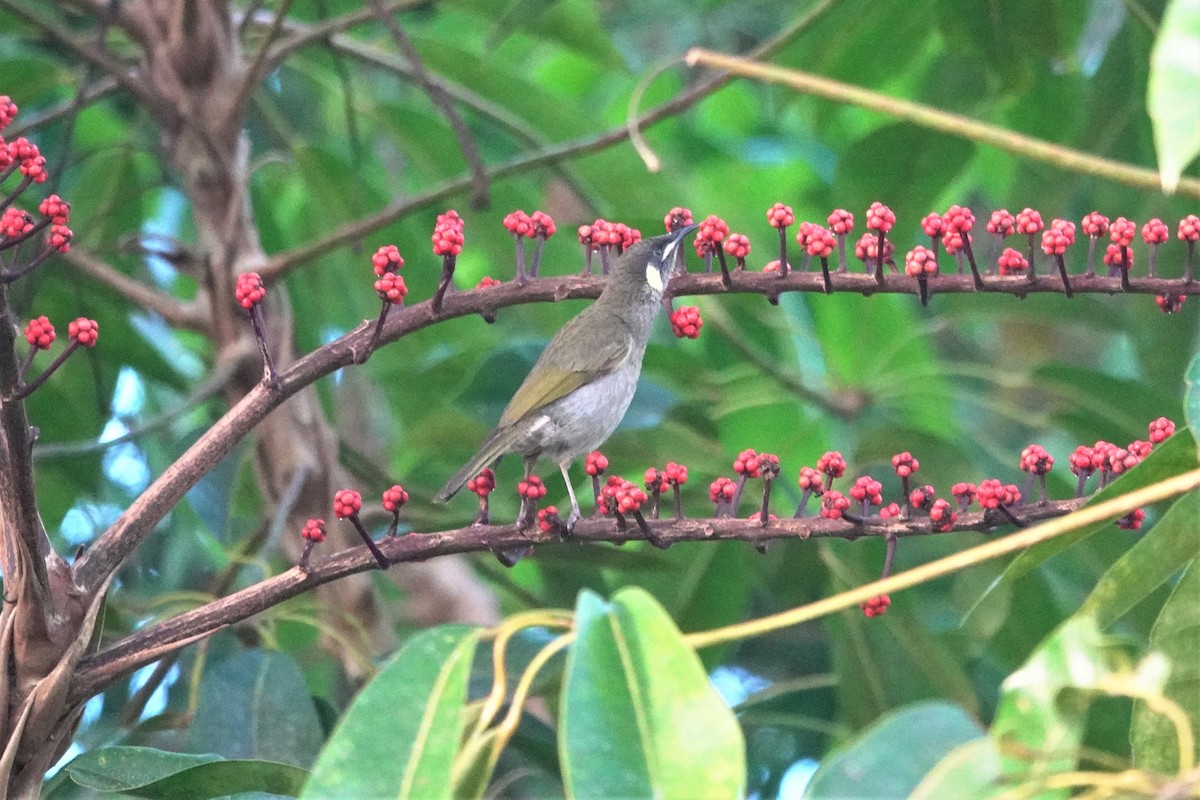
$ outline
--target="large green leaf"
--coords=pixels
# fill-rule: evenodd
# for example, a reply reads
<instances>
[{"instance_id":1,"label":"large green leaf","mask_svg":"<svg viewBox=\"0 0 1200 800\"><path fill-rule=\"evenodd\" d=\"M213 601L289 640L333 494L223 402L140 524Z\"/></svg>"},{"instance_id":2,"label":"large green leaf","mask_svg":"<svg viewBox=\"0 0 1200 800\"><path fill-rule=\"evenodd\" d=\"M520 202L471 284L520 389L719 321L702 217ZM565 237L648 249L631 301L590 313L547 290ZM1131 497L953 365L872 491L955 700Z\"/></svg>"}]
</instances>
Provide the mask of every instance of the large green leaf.
<instances>
[{"instance_id":1,"label":"large green leaf","mask_svg":"<svg viewBox=\"0 0 1200 800\"><path fill-rule=\"evenodd\" d=\"M265 761L224 760L214 754L196 755L175 753L144 747L116 746L94 750L79 756L64 768L71 779L80 786L106 792L120 792L140 797L176 800L204 800L252 792L291 796L297 793L307 773L298 767Z\"/></svg>"},{"instance_id":2,"label":"large green leaf","mask_svg":"<svg viewBox=\"0 0 1200 800\"><path fill-rule=\"evenodd\" d=\"M243 651L210 669L205 675L200 688L200 699L190 727L190 743L193 750L215 752L227 758L250 758L281 762L303 767L310 766L321 744L321 726L302 673L295 660L285 653L255 649Z\"/></svg>"},{"instance_id":3,"label":"large green leaf","mask_svg":"<svg viewBox=\"0 0 1200 800\"><path fill-rule=\"evenodd\" d=\"M1194 439L1200 438L1200 352L1193 359L1187 370L1184 411L1188 426Z\"/></svg>"},{"instance_id":4,"label":"large green leaf","mask_svg":"<svg viewBox=\"0 0 1200 800\"><path fill-rule=\"evenodd\" d=\"M905 797L917 786L928 771L956 747L983 737L983 730L971 716L954 704L938 701L910 705L889 713L835 754L825 759L806 788L804 797L810 799L862 797Z\"/></svg>"},{"instance_id":5,"label":"large green leaf","mask_svg":"<svg viewBox=\"0 0 1200 800\"><path fill-rule=\"evenodd\" d=\"M563 775L569 797L636 797L722 798L738 796L745 784L745 745L734 715L710 683L696 653L686 645L667 613L644 590L632 588L620 591L609 604L591 592L581 593L576 609L577 637L568 658L559 733Z\"/></svg>"},{"instance_id":6,"label":"large green leaf","mask_svg":"<svg viewBox=\"0 0 1200 800\"><path fill-rule=\"evenodd\" d=\"M459 749L468 677L480 630L464 626L443 626L417 634L381 670L379 674L359 692L319 756L301 796L309 799L379 797L424 798L452 796L452 766Z\"/></svg>"},{"instance_id":7,"label":"large green leaf","mask_svg":"<svg viewBox=\"0 0 1200 800\"><path fill-rule=\"evenodd\" d=\"M1160 178L1165 191L1173 192L1184 169L1200 152L1200 76L1200 0L1171 0L1166 6L1150 61L1150 77L1147 93L1147 107L1154 126L1154 136L1158 157Z\"/></svg>"},{"instance_id":8,"label":"large green leaf","mask_svg":"<svg viewBox=\"0 0 1200 800\"><path fill-rule=\"evenodd\" d=\"M1162 693L1184 710L1193 733L1200 730L1200 663L1197 659L1197 644L1200 636L1200 562L1193 560L1165 605L1151 633L1150 646L1165 655L1170 663L1170 673ZM1131 736L1135 763L1140 767L1168 774L1174 774L1179 769L1178 758L1179 747L1174 728L1166 718L1152 711L1142 702L1135 707ZM1196 748L1191 760L1194 765L1200 755L1200 748ZM1193 515L1193 535L1195 526Z\"/></svg>"},{"instance_id":9,"label":"large green leaf","mask_svg":"<svg viewBox=\"0 0 1200 800\"><path fill-rule=\"evenodd\" d=\"M1200 517L1200 492L1191 492L1175 502L1147 534L1142 538L1103 575L1081 608L1080 613L1093 615L1102 630L1108 627L1200 554L1200 538L1197 534L1197 521Z\"/></svg>"}]
</instances>

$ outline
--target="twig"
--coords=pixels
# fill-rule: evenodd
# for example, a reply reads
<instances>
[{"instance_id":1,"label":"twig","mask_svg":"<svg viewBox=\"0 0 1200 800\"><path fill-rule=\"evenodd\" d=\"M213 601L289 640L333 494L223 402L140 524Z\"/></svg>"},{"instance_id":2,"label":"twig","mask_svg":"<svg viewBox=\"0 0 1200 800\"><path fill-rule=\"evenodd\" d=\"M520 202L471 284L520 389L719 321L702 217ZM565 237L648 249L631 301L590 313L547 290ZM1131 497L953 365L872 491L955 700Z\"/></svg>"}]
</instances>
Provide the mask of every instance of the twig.
<instances>
[{"instance_id":1,"label":"twig","mask_svg":"<svg viewBox=\"0 0 1200 800\"><path fill-rule=\"evenodd\" d=\"M147 282L127 276L86 250L72 245L71 250L62 256L65 261L89 275L130 301L147 310L159 314L172 326L200 332L207 331L211 323L209 311L206 306L196 302L185 302L150 287Z\"/></svg>"},{"instance_id":2,"label":"twig","mask_svg":"<svg viewBox=\"0 0 1200 800\"><path fill-rule=\"evenodd\" d=\"M243 108L247 99L268 73L271 67L270 60L271 46L279 34L283 23L289 13L293 0L282 0L276 11L272 22L250 65L243 72L242 79L232 100L224 110L227 118L231 120L243 114Z\"/></svg>"}]
</instances>

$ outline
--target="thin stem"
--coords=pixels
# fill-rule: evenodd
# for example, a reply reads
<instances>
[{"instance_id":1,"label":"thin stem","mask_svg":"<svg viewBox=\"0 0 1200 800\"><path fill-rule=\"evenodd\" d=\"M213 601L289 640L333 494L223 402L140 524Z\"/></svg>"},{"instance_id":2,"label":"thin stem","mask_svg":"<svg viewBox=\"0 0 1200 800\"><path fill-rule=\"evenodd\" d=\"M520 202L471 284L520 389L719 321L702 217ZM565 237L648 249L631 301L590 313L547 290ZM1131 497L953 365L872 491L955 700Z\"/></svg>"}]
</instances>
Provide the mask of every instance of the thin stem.
<instances>
[{"instance_id":1,"label":"thin stem","mask_svg":"<svg viewBox=\"0 0 1200 800\"><path fill-rule=\"evenodd\" d=\"M1060 277L1062 281L1065 295L1068 299L1073 297L1074 293L1070 283L1070 280L1063 255L1055 253L1055 257Z\"/></svg>"},{"instance_id":2,"label":"thin stem","mask_svg":"<svg viewBox=\"0 0 1200 800\"><path fill-rule=\"evenodd\" d=\"M380 569L386 570L389 566L389 562L376 543L364 527L357 513L354 513L346 518L353 526L365 544L378 565Z\"/></svg>"},{"instance_id":3,"label":"thin stem","mask_svg":"<svg viewBox=\"0 0 1200 800\"><path fill-rule=\"evenodd\" d=\"M357 362L361 364L367 361L376 348L385 323L392 304L387 300L383 300L381 310L377 319L372 337L366 350Z\"/></svg>"},{"instance_id":4,"label":"thin stem","mask_svg":"<svg viewBox=\"0 0 1200 800\"><path fill-rule=\"evenodd\" d=\"M277 387L280 383L278 374L275 369L270 353L265 333L265 327L262 316L261 304L257 304L250 310L249 315L264 365L264 382L270 388Z\"/></svg>"},{"instance_id":5,"label":"thin stem","mask_svg":"<svg viewBox=\"0 0 1200 800\"><path fill-rule=\"evenodd\" d=\"M5 398L5 402L9 402L27 397L39 388L70 356L79 346L79 342L73 339L66 348L33 380L27 383L19 383L13 393Z\"/></svg>"}]
</instances>

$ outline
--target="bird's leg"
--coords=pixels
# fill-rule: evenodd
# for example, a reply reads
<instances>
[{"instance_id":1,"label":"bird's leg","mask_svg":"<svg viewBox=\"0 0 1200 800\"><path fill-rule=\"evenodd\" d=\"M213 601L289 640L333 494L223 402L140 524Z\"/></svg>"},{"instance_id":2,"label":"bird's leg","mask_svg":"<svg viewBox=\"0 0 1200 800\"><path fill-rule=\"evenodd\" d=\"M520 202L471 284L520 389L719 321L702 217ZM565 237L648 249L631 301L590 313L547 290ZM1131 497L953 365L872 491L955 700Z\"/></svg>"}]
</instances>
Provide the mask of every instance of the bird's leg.
<instances>
[{"instance_id":1,"label":"bird's leg","mask_svg":"<svg viewBox=\"0 0 1200 800\"><path fill-rule=\"evenodd\" d=\"M566 486L571 503L572 509L564 524L565 535L570 536L573 532L574 526L582 516L581 510L572 486L568 471L567 464L560 464L560 470Z\"/></svg>"}]
</instances>

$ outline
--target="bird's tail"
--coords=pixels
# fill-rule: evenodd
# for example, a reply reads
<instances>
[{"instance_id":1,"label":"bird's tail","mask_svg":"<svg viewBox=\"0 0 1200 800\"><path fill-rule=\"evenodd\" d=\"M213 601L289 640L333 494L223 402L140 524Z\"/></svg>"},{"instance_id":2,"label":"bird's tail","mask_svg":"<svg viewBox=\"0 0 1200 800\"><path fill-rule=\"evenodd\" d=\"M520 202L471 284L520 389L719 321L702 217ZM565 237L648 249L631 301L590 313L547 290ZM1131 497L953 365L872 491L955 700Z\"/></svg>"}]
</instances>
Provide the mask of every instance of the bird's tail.
<instances>
[{"instance_id":1,"label":"bird's tail","mask_svg":"<svg viewBox=\"0 0 1200 800\"><path fill-rule=\"evenodd\" d=\"M502 455L511 451L520 434L512 425L492 431L484 441L477 453L449 479L434 497L435 503L445 503L455 495L467 481Z\"/></svg>"}]
</instances>

